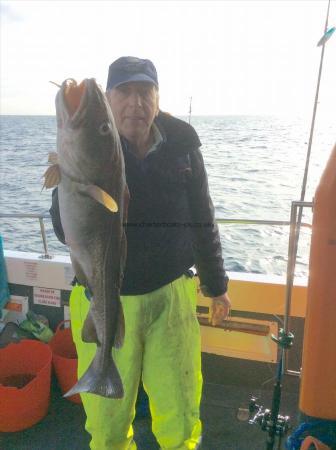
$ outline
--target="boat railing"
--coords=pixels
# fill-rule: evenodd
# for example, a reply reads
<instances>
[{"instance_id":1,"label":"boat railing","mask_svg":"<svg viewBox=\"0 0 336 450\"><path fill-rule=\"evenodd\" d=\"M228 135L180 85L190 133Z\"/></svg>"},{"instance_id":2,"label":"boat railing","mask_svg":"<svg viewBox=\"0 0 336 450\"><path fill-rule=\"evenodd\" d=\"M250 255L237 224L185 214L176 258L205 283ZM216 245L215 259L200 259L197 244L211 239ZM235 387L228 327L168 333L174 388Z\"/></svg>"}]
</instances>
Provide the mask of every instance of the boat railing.
<instances>
[{"instance_id":1,"label":"boat railing","mask_svg":"<svg viewBox=\"0 0 336 450\"><path fill-rule=\"evenodd\" d=\"M44 223L44 219L51 219L50 213L38 213L40 214L34 213L0 213L0 218L21 219L36 219L39 221L40 229L40 234L43 242L44 254L40 255L40 258L47 259L52 259L52 255L49 254L48 247L47 237Z\"/></svg>"},{"instance_id":2,"label":"boat railing","mask_svg":"<svg viewBox=\"0 0 336 450\"><path fill-rule=\"evenodd\" d=\"M295 262L295 257L293 260L293 249L295 234L297 227L296 215L298 206L307 206L311 208L313 204L310 202L292 202L291 215L291 221L279 220L251 219L239 218L216 218L217 225L255 225L278 226L286 226L290 227L289 234L289 257L287 271L286 307L285 320L285 329L287 329L290 309L291 297L291 290L293 281ZM52 259L53 257L49 252L44 220L52 220L49 212L37 214L37 213L0 213L0 218L21 219L36 219L39 221L41 237L43 243L44 253L38 257L42 259ZM288 362L287 359L283 361L283 369L286 374L290 375L299 376L301 372L287 369ZM299 227L312 227L310 223L301 222Z\"/></svg>"},{"instance_id":3,"label":"boat railing","mask_svg":"<svg viewBox=\"0 0 336 450\"><path fill-rule=\"evenodd\" d=\"M44 220L51 220L50 212L40 213L0 213L0 218L21 219L36 219L39 221L40 229L40 233L42 240L43 245L44 253L40 255L40 258L45 259L52 259L53 257L49 252L48 245L47 236L45 228ZM215 218L218 225L230 224L241 225L257 225L280 226L290 226L292 222L283 220L274 220L235 218ZM307 223L301 223L301 226L311 228L311 224Z\"/></svg>"}]
</instances>

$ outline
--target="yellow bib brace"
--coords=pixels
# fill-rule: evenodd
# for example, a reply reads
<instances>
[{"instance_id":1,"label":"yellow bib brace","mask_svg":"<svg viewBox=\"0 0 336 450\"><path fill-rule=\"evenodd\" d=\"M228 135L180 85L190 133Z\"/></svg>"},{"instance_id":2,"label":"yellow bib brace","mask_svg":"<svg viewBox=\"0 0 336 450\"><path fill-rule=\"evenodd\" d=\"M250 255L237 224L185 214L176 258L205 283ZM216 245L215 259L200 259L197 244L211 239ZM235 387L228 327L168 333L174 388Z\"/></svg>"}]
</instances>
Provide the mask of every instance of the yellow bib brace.
<instances>
[{"instance_id":1,"label":"yellow bib brace","mask_svg":"<svg viewBox=\"0 0 336 450\"><path fill-rule=\"evenodd\" d=\"M143 295L129 296L120 296L125 318L125 340L122 348L111 350L123 382L125 394L124 399L114 400L87 393L81 395L87 418L85 427L92 437L90 448L94 450L136 450L132 425L135 414L135 406L140 378L148 395L152 419L152 430L162 450L173 450L196 449L201 437L201 423L199 417L199 409L202 386L200 337L199 325L196 316L196 280L183 276L159 289ZM72 332L78 355L78 377L84 373L93 359L96 349L96 344L84 343L81 338L81 330L90 306L83 287L78 285L73 288L70 299L70 308Z\"/></svg>"}]
</instances>

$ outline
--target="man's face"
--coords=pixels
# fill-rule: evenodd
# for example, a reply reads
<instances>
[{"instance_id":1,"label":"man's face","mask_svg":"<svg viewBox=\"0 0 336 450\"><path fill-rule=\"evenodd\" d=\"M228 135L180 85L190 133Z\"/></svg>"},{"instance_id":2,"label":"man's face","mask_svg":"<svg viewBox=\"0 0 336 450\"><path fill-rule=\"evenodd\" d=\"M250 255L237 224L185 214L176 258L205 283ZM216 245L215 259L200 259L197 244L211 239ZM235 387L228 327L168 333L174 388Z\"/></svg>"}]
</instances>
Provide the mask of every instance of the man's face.
<instances>
[{"instance_id":1,"label":"man's face","mask_svg":"<svg viewBox=\"0 0 336 450\"><path fill-rule=\"evenodd\" d=\"M145 140L149 138L150 129L159 109L158 102L158 93L156 88L152 83L146 82L128 82L114 88L106 93L113 113L119 133L131 142L136 142L140 140Z\"/></svg>"}]
</instances>

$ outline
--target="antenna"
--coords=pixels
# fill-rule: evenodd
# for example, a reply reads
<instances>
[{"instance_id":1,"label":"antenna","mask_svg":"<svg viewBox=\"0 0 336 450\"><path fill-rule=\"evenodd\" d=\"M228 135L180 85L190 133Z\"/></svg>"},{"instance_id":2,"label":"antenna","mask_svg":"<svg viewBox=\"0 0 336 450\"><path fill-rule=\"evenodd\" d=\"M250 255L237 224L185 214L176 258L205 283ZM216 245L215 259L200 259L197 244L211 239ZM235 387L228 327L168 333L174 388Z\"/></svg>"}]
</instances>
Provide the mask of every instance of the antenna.
<instances>
[{"instance_id":1,"label":"antenna","mask_svg":"<svg viewBox=\"0 0 336 450\"><path fill-rule=\"evenodd\" d=\"M188 122L190 125L191 120L192 104L192 96L190 97L189 108L189 118Z\"/></svg>"}]
</instances>

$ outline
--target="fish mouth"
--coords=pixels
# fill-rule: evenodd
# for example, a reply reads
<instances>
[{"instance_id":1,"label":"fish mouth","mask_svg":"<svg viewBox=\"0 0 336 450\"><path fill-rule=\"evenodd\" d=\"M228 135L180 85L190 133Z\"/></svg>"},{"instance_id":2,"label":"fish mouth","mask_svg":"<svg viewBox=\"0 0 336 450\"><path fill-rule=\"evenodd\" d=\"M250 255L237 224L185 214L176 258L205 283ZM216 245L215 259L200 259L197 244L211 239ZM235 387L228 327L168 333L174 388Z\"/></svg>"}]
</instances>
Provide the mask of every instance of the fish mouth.
<instances>
[{"instance_id":1,"label":"fish mouth","mask_svg":"<svg viewBox=\"0 0 336 450\"><path fill-rule=\"evenodd\" d=\"M87 88L87 80L83 80L81 83L77 84L76 80L72 79L66 79L63 84L63 97L66 109L70 117L72 119L78 110L79 110Z\"/></svg>"},{"instance_id":2,"label":"fish mouth","mask_svg":"<svg viewBox=\"0 0 336 450\"><path fill-rule=\"evenodd\" d=\"M94 78L84 79L79 84L75 79L69 78L64 81L56 97L56 110L57 124L58 128L63 129L69 128L72 129L76 129L87 126L90 120L91 115L94 115L97 109L104 109L108 116L110 109L101 87L99 86Z\"/></svg>"}]
</instances>

